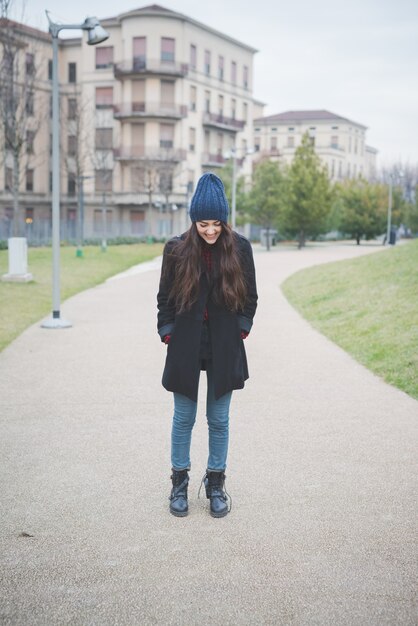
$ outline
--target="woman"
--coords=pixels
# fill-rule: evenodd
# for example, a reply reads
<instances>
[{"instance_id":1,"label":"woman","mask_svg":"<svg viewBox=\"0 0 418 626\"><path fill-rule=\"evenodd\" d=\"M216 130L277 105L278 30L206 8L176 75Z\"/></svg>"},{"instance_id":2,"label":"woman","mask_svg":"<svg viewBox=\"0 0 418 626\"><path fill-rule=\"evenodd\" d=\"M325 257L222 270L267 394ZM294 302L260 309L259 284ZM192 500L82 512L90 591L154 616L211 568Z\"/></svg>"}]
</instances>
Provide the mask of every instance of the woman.
<instances>
[{"instance_id":1,"label":"woman","mask_svg":"<svg viewBox=\"0 0 418 626\"><path fill-rule=\"evenodd\" d=\"M191 227L186 233L167 242L165 247L158 297L158 331L163 342L167 344L167 355L162 381L163 386L174 394L174 411L171 440L172 486L170 498L170 512L177 516L185 516L188 512L187 488L189 479L191 435L196 416L200 370L206 370L208 383L207 396L207 417L209 433L209 456L204 481L207 497L210 501L210 512L213 517L224 517L229 511L227 495L224 489L226 463L228 450L229 412L232 390L243 388L248 375L246 356L243 341L250 331L257 304L257 294L252 249L248 240L233 231L227 223L229 209L222 180L212 173L205 173L199 181L190 206Z\"/></svg>"}]
</instances>

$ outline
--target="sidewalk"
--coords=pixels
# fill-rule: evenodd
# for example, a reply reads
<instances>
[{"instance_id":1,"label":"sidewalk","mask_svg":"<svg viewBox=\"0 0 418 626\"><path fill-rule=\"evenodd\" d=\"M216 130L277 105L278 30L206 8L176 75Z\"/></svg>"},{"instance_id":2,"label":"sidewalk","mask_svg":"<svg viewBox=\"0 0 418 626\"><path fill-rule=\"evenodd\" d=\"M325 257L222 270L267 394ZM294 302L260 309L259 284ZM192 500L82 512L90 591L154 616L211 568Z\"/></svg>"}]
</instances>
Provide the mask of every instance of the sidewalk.
<instances>
[{"instance_id":1,"label":"sidewalk","mask_svg":"<svg viewBox=\"0 0 418 626\"><path fill-rule=\"evenodd\" d=\"M301 250L280 248L255 253L260 300L253 331L246 342L251 377L244 390L234 393L231 409L231 432L227 487L233 498L232 514L218 521L209 516L206 498L196 499L207 456L207 433L202 402L193 437L189 517L176 519L167 512L170 483L169 451L172 401L160 384L165 352L156 332L156 296L159 274L156 262L149 271L138 270L71 298L63 306L63 316L74 323L72 330L50 331L33 325L0 355L0 624L22 626L81 625L177 625L403 625L416 624L417 555L417 455L418 403L373 375L313 329L286 303L278 284L298 268L376 251L376 247L326 244Z\"/></svg>"}]
</instances>

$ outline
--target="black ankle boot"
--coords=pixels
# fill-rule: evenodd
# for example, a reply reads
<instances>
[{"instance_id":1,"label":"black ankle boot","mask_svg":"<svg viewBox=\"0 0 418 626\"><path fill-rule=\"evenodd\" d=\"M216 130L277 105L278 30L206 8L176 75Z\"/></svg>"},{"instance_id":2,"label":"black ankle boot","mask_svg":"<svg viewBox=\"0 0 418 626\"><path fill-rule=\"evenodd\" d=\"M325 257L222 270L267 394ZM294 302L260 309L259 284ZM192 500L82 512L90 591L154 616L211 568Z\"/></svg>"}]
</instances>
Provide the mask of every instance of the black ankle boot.
<instances>
[{"instance_id":1,"label":"black ankle boot","mask_svg":"<svg viewBox=\"0 0 418 626\"><path fill-rule=\"evenodd\" d=\"M173 515L181 517L188 515L188 497L187 495L189 478L187 469L178 471L173 469L171 478L173 487L172 488L170 498L170 511Z\"/></svg>"},{"instance_id":2,"label":"black ankle boot","mask_svg":"<svg viewBox=\"0 0 418 626\"><path fill-rule=\"evenodd\" d=\"M225 479L226 477L224 471L207 471L204 480L205 489L207 498L210 499L210 512L211 516L218 518L226 516L230 509L228 505L228 499L226 490L224 488Z\"/></svg>"}]
</instances>

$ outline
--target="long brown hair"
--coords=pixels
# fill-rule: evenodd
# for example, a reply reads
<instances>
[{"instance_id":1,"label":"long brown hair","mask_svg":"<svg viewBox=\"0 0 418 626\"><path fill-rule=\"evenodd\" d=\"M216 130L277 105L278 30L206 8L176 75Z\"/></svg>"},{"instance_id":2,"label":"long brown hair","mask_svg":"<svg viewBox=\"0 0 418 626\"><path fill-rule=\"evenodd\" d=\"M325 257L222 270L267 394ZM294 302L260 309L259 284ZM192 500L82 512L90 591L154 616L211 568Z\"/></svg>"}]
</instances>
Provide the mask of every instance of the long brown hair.
<instances>
[{"instance_id":1,"label":"long brown hair","mask_svg":"<svg viewBox=\"0 0 418 626\"><path fill-rule=\"evenodd\" d=\"M188 310L197 300L198 296L200 276L202 271L202 247L203 241L198 232L195 223L192 223L184 238L178 241L169 252L169 262L166 267L167 278L172 268L171 261L174 265L174 279L169 292L169 299L174 302L179 313ZM215 299L222 302L227 309L233 311L240 311L244 306L247 293L247 289L236 240L236 236L229 225L221 221L222 231L216 243L219 254L219 266L211 270L219 274L215 277L214 294Z\"/></svg>"}]
</instances>

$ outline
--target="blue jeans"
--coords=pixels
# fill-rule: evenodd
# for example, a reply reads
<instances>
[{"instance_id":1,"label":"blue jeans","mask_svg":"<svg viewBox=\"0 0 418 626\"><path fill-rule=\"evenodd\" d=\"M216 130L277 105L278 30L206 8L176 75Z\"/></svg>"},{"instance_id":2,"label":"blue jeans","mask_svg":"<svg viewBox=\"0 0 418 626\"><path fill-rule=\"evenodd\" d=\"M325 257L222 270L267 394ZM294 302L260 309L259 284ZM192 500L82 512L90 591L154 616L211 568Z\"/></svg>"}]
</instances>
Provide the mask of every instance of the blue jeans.
<instances>
[{"instance_id":1,"label":"blue jeans","mask_svg":"<svg viewBox=\"0 0 418 626\"><path fill-rule=\"evenodd\" d=\"M228 450L229 430L229 409L232 393L229 392L215 401L214 392L212 363L208 361L207 366L207 378L208 382L206 411L209 435L209 453L207 469L217 471L225 470ZM171 440L171 458L172 468L177 470L190 469L190 451L192 431L195 422L197 410L197 403L182 394L174 393L174 410Z\"/></svg>"}]
</instances>

